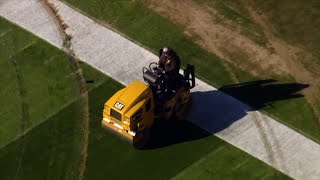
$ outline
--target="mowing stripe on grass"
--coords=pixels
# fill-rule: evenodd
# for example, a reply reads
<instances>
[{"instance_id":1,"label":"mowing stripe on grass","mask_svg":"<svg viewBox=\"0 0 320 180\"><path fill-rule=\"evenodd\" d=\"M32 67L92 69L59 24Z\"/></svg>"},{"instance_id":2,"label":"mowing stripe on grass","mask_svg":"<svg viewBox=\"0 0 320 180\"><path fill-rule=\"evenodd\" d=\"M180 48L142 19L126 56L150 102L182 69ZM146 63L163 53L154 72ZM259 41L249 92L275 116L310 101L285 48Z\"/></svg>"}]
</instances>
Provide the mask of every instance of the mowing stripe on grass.
<instances>
[{"instance_id":1,"label":"mowing stripe on grass","mask_svg":"<svg viewBox=\"0 0 320 180\"><path fill-rule=\"evenodd\" d=\"M15 58L14 60L14 53L12 49L7 45L7 47L10 59L11 62L14 67L16 75L17 82L19 90L19 94L21 101L21 114L20 131L23 132L24 132L27 127L30 126L29 106L29 105L26 101L27 89L26 91L23 75L20 70L20 68L16 60ZM21 147L18 158L18 166L16 172L15 179L19 174L21 169L21 165L23 158L25 150L25 140L23 135L22 139L20 147ZM17 54L20 52L21 52L27 48L27 47L31 47L29 43L28 45L22 48ZM32 46L35 43L31 43Z\"/></svg>"},{"instance_id":2,"label":"mowing stripe on grass","mask_svg":"<svg viewBox=\"0 0 320 180\"><path fill-rule=\"evenodd\" d=\"M68 66L67 57L63 52L57 49L40 39L10 23L6 20L0 17L0 32L12 30L0 39L1 43L0 49L1 53L0 63L1 75L1 81L4 88L1 88L1 95L0 99L1 105L0 112L1 116L0 127L0 146L7 144L19 134L23 134L20 127L21 115L28 113L29 122L23 129L27 130L50 114L60 108L66 102L74 98L77 94L74 88L74 84L71 78L64 78L64 74L67 74L71 71L64 65ZM44 61L53 56L58 57L54 64L44 64ZM22 98L18 95L23 94L25 103L29 106L24 106L20 108ZM8 48L12 51L11 56L15 61L10 61ZM23 89L19 91L19 85L17 79L23 84ZM19 72L19 76L16 75L17 69ZM18 69L14 68L15 64Z\"/></svg>"},{"instance_id":3,"label":"mowing stripe on grass","mask_svg":"<svg viewBox=\"0 0 320 180\"><path fill-rule=\"evenodd\" d=\"M70 56L69 58L70 60L70 68L74 74L75 75L75 79L78 83L79 89L81 95L82 109L82 119L83 133L81 151L81 160L79 166L79 170L78 179L83 179L84 174L86 165L89 134L89 106L88 93L86 83L83 75L81 66L79 65L78 61L75 57L76 55L74 50L72 50L72 37L65 30L69 27L68 26L64 21L55 5L50 2L48 1L50 0L45 0L44 3L45 8L48 8L48 12L52 14L57 21L57 24L62 34L63 42L63 46Z\"/></svg>"},{"instance_id":4,"label":"mowing stripe on grass","mask_svg":"<svg viewBox=\"0 0 320 180\"><path fill-rule=\"evenodd\" d=\"M23 133L18 134L16 137L9 142L1 146L0 145L0 149L1 149L16 141L22 137L33 129L47 121L49 119L60 113L62 111L76 101L77 101L82 97L77 97L67 102L58 109L55 111L49 114L44 118L45 120L38 122L40 123L33 124L33 126L32 126ZM88 94L89 93L95 89L98 88L105 83L105 80L104 80L95 85L88 90Z\"/></svg>"},{"instance_id":5,"label":"mowing stripe on grass","mask_svg":"<svg viewBox=\"0 0 320 180\"><path fill-rule=\"evenodd\" d=\"M212 151L200 159L195 162L189 166L183 169L173 177L171 178L173 179L177 179L183 177L184 174L188 171L194 167L195 167L202 163L208 159L208 157L213 156L213 155L218 153L218 152L223 150L226 147L224 146L220 146L220 147Z\"/></svg>"},{"instance_id":6,"label":"mowing stripe on grass","mask_svg":"<svg viewBox=\"0 0 320 180\"><path fill-rule=\"evenodd\" d=\"M125 85L131 83L134 79L142 80L142 74L141 69L150 63L157 60L157 56L99 24L64 4L59 1L53 1L70 27L68 31L73 37L74 50L77 51L79 58ZM256 126L254 117L248 112L253 111L251 108L235 99L221 92L216 91L216 89L197 79L197 85L193 91L193 97L196 105L188 118L191 122L227 141L272 166L269 156L259 132L259 126ZM307 178L312 179L320 176L320 145L314 142L289 128L266 116L259 113L259 115L268 121L268 125L261 123L261 125L266 131L266 135L273 150L275 160L279 163L277 168L292 177L299 179ZM16 23L50 42L54 37L50 35L44 35L41 33L38 26L46 27L46 22L50 26L51 22L47 20L39 21L35 21L39 24L26 24L31 19L38 19L39 13L36 13L39 7L35 1L19 0L7 0L0 8L0 14L6 18ZM276 137L277 143L270 135L271 128L273 132L277 132ZM13 7L18 2L20 3L20 9ZM282 149L283 155L279 155L278 149ZM27 2L30 3L25 7L21 6ZM279 143L282 147L276 147Z\"/></svg>"},{"instance_id":7,"label":"mowing stripe on grass","mask_svg":"<svg viewBox=\"0 0 320 180\"><path fill-rule=\"evenodd\" d=\"M184 134L192 132L193 134L204 133L209 136L194 140L188 138L179 143L175 143L169 146L143 151L137 151L132 148L130 144L125 143L114 136L110 133L101 128L101 104L122 86L111 79L107 79L103 86L101 86L90 93L90 140L88 161L85 179L102 179L107 176L110 179L130 179L133 173L136 179L168 179L177 174L182 169L188 166L210 152L222 146L225 147L223 151L218 151L213 162L219 161L220 163L210 166L212 171L218 171L217 179L226 178L233 179L242 176L252 179L255 177L262 177L266 174L280 174L283 180L288 178L270 167L227 143L214 136L211 136L195 126L187 122L179 129L175 130L173 135ZM68 107L53 118L47 121L34 129L26 135L27 145L26 152L22 164L20 177L26 179L46 179L46 177L51 177L59 179L65 179L66 175L70 178L77 177L77 168L80 157L79 151L81 143L76 140L81 141L81 125L77 119L81 119L81 105L78 100L76 108ZM15 172L17 162L15 154L19 148L20 140L0 150L0 172L2 179L12 179ZM219 169L226 169L234 166L245 159L249 159L251 163L239 170L229 173L225 171L219 171ZM118 173L119 169L127 169L127 173ZM252 169L256 170L252 173L248 174L246 173ZM72 149L65 149L70 148L70 144L74 144ZM77 157L70 160L69 156ZM33 157L36 150L37 156Z\"/></svg>"}]
</instances>

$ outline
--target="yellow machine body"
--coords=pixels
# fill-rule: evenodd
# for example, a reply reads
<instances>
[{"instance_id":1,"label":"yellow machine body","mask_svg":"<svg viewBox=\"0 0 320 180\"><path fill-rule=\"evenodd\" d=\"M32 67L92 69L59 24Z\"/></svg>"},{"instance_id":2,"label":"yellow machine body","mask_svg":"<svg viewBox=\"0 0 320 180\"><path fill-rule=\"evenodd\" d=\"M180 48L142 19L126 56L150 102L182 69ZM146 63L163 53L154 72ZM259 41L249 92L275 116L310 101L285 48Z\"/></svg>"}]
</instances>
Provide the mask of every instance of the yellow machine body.
<instances>
[{"instance_id":1,"label":"yellow machine body","mask_svg":"<svg viewBox=\"0 0 320 180\"><path fill-rule=\"evenodd\" d=\"M159 98L162 91L158 91L157 87L164 87L162 86L158 86L158 76L153 73L149 70L144 71L144 80L150 83L148 85L140 81L135 81L117 92L104 104L102 126L108 128L126 138L132 142L135 148L140 148L144 146L148 140L150 135L150 128L154 125L155 119L163 121L173 119L183 119L191 105L191 96L190 89L194 87L194 72L193 67L189 66L185 71L185 76L181 76L180 82L183 82L176 91L165 98ZM190 85L189 75L191 75L191 79L192 83Z\"/></svg>"},{"instance_id":2,"label":"yellow machine body","mask_svg":"<svg viewBox=\"0 0 320 180\"><path fill-rule=\"evenodd\" d=\"M142 131L146 128L150 128L152 126L154 118L154 100L152 92L147 85L142 82L138 81L134 81L133 83L124 88L120 90L109 99L105 104L103 112L103 117L102 124L120 133L131 140L136 136L138 132Z\"/></svg>"}]
</instances>

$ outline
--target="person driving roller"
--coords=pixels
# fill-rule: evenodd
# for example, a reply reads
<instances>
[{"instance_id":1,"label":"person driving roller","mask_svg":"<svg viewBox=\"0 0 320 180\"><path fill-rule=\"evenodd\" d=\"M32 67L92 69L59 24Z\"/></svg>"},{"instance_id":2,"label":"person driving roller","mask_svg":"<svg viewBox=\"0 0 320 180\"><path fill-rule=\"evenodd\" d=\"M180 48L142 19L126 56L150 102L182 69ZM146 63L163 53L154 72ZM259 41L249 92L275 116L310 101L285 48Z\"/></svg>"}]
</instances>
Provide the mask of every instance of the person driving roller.
<instances>
[{"instance_id":1,"label":"person driving roller","mask_svg":"<svg viewBox=\"0 0 320 180\"><path fill-rule=\"evenodd\" d=\"M180 64L181 64L179 56L178 56L174 50L168 47L163 47L159 52L159 60L158 65L161 70L163 70L167 78L166 81L167 87L170 89L174 89L175 85L174 86L175 82L174 82L177 77L179 77Z\"/></svg>"},{"instance_id":2,"label":"person driving roller","mask_svg":"<svg viewBox=\"0 0 320 180\"><path fill-rule=\"evenodd\" d=\"M160 49L159 54L159 60L158 65L159 63L159 68L161 68L168 76L172 75L176 75L179 73L180 67L180 59L179 57L174 50L168 47L163 47L165 48Z\"/></svg>"}]
</instances>

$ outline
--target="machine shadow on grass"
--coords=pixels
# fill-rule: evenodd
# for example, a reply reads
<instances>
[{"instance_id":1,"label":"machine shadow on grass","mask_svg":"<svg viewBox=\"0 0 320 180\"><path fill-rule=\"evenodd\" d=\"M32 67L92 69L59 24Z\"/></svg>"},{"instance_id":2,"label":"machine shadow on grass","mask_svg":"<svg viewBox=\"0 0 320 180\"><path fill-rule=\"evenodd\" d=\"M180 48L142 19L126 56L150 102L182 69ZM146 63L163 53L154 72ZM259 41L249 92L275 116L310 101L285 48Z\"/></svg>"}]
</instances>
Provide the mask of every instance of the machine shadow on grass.
<instances>
[{"instance_id":1,"label":"machine shadow on grass","mask_svg":"<svg viewBox=\"0 0 320 180\"><path fill-rule=\"evenodd\" d=\"M258 110L262 108L272 108L272 102L277 101L303 97L304 96L298 92L310 86L306 84L294 83L274 83L277 81L272 79L268 79L266 80L262 80L224 86L217 90L201 92L197 91L192 93L193 103L192 110L187 117L188 121L168 122L160 124L156 127L151 136L151 140L147 148L147 149L151 149L194 140L202 138L221 131L225 129L248 114L246 112Z\"/></svg>"},{"instance_id":2,"label":"machine shadow on grass","mask_svg":"<svg viewBox=\"0 0 320 180\"><path fill-rule=\"evenodd\" d=\"M177 121L173 120L172 121L164 122L159 122L153 127L152 127L150 140L146 147L143 149L154 149L169 146L175 144L191 141L199 139L206 137L210 135L210 133L198 127L192 123L186 120L181 120Z\"/></svg>"},{"instance_id":3,"label":"machine shadow on grass","mask_svg":"<svg viewBox=\"0 0 320 180\"><path fill-rule=\"evenodd\" d=\"M303 95L298 92L310 86L308 84L294 83L283 83L285 84L275 83L278 81L271 79L262 80L231 85L223 86L219 90L232 96L244 103L248 105L257 110L267 107L272 107L272 102L277 101L303 97Z\"/></svg>"}]
</instances>

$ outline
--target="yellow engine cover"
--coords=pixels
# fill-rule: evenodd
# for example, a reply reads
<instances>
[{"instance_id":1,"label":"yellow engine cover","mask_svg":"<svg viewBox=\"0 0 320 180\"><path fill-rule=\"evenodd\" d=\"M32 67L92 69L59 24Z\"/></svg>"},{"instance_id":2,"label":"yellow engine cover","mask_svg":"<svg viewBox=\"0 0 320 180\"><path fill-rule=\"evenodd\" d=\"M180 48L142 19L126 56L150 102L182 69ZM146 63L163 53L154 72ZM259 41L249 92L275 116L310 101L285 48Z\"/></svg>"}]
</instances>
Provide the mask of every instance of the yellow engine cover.
<instances>
[{"instance_id":1,"label":"yellow engine cover","mask_svg":"<svg viewBox=\"0 0 320 180\"><path fill-rule=\"evenodd\" d=\"M151 90L147 85L140 81L134 81L133 83L115 93L105 104L103 112L103 116L102 125L106 126L118 132L126 137L131 138L135 137L136 132L136 128L141 128L136 125L143 125L148 128L152 126L153 122L153 111L154 105L153 94ZM138 122L131 122L131 118L141 112L141 116ZM152 108L146 109L147 104L151 105Z\"/></svg>"}]
</instances>

